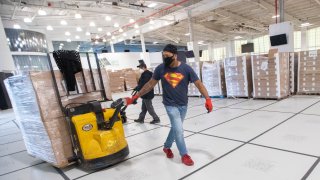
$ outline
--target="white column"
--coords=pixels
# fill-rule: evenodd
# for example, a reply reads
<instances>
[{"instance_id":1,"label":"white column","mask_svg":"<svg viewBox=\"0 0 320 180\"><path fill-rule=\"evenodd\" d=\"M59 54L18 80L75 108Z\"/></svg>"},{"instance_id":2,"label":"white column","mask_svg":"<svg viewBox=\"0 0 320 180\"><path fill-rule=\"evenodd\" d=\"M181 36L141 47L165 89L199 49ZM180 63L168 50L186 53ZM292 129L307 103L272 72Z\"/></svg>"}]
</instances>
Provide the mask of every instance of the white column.
<instances>
[{"instance_id":1,"label":"white column","mask_svg":"<svg viewBox=\"0 0 320 180\"><path fill-rule=\"evenodd\" d=\"M308 43L307 32L307 28L305 27L304 26L301 30L301 50L303 51L307 51L308 49Z\"/></svg>"},{"instance_id":2,"label":"white column","mask_svg":"<svg viewBox=\"0 0 320 180\"><path fill-rule=\"evenodd\" d=\"M13 60L6 36L4 29L4 27L1 18L0 19L0 71L14 71L15 69L14 61Z\"/></svg>"},{"instance_id":3,"label":"white column","mask_svg":"<svg viewBox=\"0 0 320 180\"><path fill-rule=\"evenodd\" d=\"M146 62L144 63L150 62L149 57L147 54L146 49L144 35L141 31L140 29L140 36L142 51L142 59Z\"/></svg>"},{"instance_id":4,"label":"white column","mask_svg":"<svg viewBox=\"0 0 320 180\"><path fill-rule=\"evenodd\" d=\"M215 60L214 57L214 43L210 42L212 43L209 43L208 48L209 60L211 61Z\"/></svg>"},{"instance_id":5,"label":"white column","mask_svg":"<svg viewBox=\"0 0 320 180\"><path fill-rule=\"evenodd\" d=\"M192 17L191 14L191 10L187 10L188 17L188 21L189 33L190 33L189 38L190 36L190 41L188 46L188 50L193 50L195 56L194 59L195 62L199 62L200 61L199 52L199 46L197 40L197 39L194 34L193 27Z\"/></svg>"},{"instance_id":6,"label":"white column","mask_svg":"<svg viewBox=\"0 0 320 180\"><path fill-rule=\"evenodd\" d=\"M231 42L230 40L227 44L227 48L226 49L227 53L227 57L234 57L235 55L235 47L233 39Z\"/></svg>"},{"instance_id":7,"label":"white column","mask_svg":"<svg viewBox=\"0 0 320 180\"><path fill-rule=\"evenodd\" d=\"M111 52L114 53L115 53L114 45L113 42L110 42Z\"/></svg>"}]
</instances>

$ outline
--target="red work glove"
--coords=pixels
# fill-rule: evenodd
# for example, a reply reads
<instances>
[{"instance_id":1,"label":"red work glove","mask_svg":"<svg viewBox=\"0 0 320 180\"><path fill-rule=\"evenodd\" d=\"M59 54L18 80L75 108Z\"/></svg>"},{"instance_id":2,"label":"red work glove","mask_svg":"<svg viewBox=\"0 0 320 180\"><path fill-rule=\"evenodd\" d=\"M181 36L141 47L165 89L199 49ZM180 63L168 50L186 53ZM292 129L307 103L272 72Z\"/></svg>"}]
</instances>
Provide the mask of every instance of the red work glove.
<instances>
[{"instance_id":1,"label":"red work glove","mask_svg":"<svg viewBox=\"0 0 320 180\"><path fill-rule=\"evenodd\" d=\"M126 100L126 105L136 104L136 100L140 97L137 95L132 96L131 98L129 97L125 98Z\"/></svg>"},{"instance_id":2,"label":"red work glove","mask_svg":"<svg viewBox=\"0 0 320 180\"><path fill-rule=\"evenodd\" d=\"M206 101L205 106L208 111L209 114L213 109L213 107L212 103L211 98L207 98Z\"/></svg>"}]
</instances>

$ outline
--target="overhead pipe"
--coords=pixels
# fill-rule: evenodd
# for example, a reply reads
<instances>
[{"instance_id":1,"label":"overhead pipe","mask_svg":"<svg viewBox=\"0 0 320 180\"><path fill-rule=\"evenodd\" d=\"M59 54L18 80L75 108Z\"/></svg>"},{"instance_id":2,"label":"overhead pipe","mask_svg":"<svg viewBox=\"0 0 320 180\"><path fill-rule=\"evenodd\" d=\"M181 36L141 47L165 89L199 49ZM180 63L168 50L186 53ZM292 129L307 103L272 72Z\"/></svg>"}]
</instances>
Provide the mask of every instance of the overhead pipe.
<instances>
[{"instance_id":1,"label":"overhead pipe","mask_svg":"<svg viewBox=\"0 0 320 180\"><path fill-rule=\"evenodd\" d=\"M183 0L179 2L171 5L156 12L149 15L145 17L140 18L134 22L132 23L127 24L121 27L123 29L124 29L140 22L144 22L145 20L151 18L149 17L154 17L156 15L168 10L180 5L189 1L190 0ZM119 30L116 30L111 33L114 34ZM103 36L101 37L103 37L107 36L105 35Z\"/></svg>"},{"instance_id":2,"label":"overhead pipe","mask_svg":"<svg viewBox=\"0 0 320 180\"><path fill-rule=\"evenodd\" d=\"M284 22L284 0L279 0L279 8L280 14L279 12L280 16L280 22Z\"/></svg>"}]
</instances>

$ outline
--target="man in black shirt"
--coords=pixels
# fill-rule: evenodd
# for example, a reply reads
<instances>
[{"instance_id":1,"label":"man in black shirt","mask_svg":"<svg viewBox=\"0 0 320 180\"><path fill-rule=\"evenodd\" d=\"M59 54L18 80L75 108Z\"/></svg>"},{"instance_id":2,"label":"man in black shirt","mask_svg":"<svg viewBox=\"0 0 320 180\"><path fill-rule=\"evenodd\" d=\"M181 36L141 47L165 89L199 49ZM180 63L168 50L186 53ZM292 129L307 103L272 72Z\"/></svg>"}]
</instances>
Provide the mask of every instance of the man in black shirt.
<instances>
[{"instance_id":1,"label":"man in black shirt","mask_svg":"<svg viewBox=\"0 0 320 180\"><path fill-rule=\"evenodd\" d=\"M153 88L150 92L142 96L142 111L140 114L138 119L133 121L136 121L134 122L144 123L145 116L147 112L147 110L152 117L153 117L153 120L149 123L153 124L161 122L160 121L159 117L157 115L154 110L152 103L152 99L154 98L154 91ZM146 65L143 60L139 60L140 65L138 66L137 67L141 69L143 72L139 80L138 85L134 90L136 91L140 91L141 88L152 78L153 74L152 72L148 70Z\"/></svg>"}]
</instances>

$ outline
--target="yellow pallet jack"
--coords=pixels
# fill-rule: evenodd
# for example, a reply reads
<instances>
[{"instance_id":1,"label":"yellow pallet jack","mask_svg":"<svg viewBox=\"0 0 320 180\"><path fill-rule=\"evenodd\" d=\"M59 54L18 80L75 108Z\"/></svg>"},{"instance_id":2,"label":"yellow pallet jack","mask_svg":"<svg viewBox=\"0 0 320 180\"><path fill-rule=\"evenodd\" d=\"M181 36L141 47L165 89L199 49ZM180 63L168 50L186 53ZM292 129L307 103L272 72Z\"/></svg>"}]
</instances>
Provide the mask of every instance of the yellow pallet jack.
<instances>
[{"instance_id":1,"label":"yellow pallet jack","mask_svg":"<svg viewBox=\"0 0 320 180\"><path fill-rule=\"evenodd\" d=\"M129 153L129 148L125 136L122 122L121 111L124 105L124 100L120 99L111 104L111 108L103 109L100 102L98 101L89 102L79 106L66 109L66 118L71 128L71 137L73 142L75 157L80 166L84 169L90 170L95 169L100 169L117 163L123 160Z\"/></svg>"},{"instance_id":2,"label":"yellow pallet jack","mask_svg":"<svg viewBox=\"0 0 320 180\"><path fill-rule=\"evenodd\" d=\"M105 108L107 103L110 102L106 96L97 53L94 53L99 79L94 80L93 71L91 65L90 56L88 52L86 52L87 62L89 66L90 74L92 82L99 81L99 88L93 82L92 86L93 92L101 92L102 101L96 101L82 102L79 104L70 104L66 106L62 106L61 97L58 88L49 53L47 55L49 61L49 65L54 83L54 87L58 97L61 109L64 113L69 126L69 130L73 147L74 156L69 159L69 163L76 162L80 165L80 167L86 170L95 170L107 167L122 161L129 153L129 149L127 141L126 142L123 126L123 122L126 122L127 117L125 113L126 105L126 99L119 99L113 102L109 108ZM83 71L81 73L84 80L84 85L87 92L88 92L86 83ZM83 94L77 89L76 95ZM69 94L67 90L67 96L74 96Z\"/></svg>"}]
</instances>

